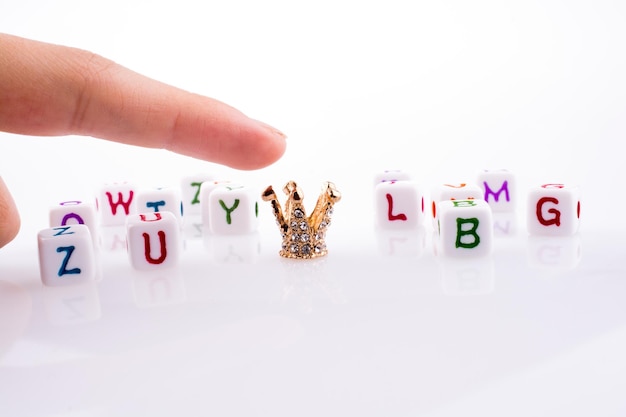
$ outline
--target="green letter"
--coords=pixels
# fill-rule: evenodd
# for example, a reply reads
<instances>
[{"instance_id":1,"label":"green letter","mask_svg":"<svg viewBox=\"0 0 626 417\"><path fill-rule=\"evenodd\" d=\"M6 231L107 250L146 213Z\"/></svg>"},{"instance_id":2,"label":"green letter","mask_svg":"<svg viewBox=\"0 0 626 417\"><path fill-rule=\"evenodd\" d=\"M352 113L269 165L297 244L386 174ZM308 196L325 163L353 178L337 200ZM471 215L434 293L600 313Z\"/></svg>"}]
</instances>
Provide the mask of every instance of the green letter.
<instances>
[{"instance_id":1,"label":"green letter","mask_svg":"<svg viewBox=\"0 0 626 417\"><path fill-rule=\"evenodd\" d=\"M470 249L474 248L480 244L480 238L476 232L480 221L476 218L462 219L464 218L456 218L457 225L457 229L456 248L462 247L463 248ZM469 243L465 243L461 241L462 237L469 235L473 236L473 240ZM463 227L464 224L471 224L471 228L463 230Z\"/></svg>"},{"instance_id":2,"label":"green letter","mask_svg":"<svg viewBox=\"0 0 626 417\"><path fill-rule=\"evenodd\" d=\"M226 212L226 220L227 224L231 225L231 213L238 207L240 200L235 198L233 206L229 208L225 205L224 201L220 199L219 202L221 206Z\"/></svg>"}]
</instances>

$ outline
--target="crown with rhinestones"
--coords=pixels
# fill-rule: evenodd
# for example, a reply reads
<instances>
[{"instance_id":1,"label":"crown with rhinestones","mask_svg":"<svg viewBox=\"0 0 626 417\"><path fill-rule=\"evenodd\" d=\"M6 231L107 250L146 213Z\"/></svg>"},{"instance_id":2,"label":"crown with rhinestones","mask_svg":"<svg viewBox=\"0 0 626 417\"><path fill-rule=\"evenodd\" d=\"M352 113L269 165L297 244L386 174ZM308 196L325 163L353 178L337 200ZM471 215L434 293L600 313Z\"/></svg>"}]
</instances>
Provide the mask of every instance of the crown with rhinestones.
<instances>
[{"instance_id":1,"label":"crown with rhinestones","mask_svg":"<svg viewBox=\"0 0 626 417\"><path fill-rule=\"evenodd\" d=\"M320 257L328 254L325 242L325 234L330 223L333 210L333 205L341 199L341 195L332 182L325 182L316 205L311 215L307 218L303 203L303 193L294 181L290 181L284 186L283 190L288 197L283 210L271 185L263 192L262 199L271 203L275 217L283 238L282 248L279 253L282 257L301 259L308 259Z\"/></svg>"}]
</instances>

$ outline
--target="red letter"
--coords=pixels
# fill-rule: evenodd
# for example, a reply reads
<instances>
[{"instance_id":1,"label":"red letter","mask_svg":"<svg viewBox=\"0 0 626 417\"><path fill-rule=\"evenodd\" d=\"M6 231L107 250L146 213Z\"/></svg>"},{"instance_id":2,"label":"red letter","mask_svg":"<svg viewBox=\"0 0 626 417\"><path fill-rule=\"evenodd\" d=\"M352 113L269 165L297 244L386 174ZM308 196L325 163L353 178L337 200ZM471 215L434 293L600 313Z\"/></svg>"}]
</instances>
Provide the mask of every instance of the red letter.
<instances>
[{"instance_id":1,"label":"red letter","mask_svg":"<svg viewBox=\"0 0 626 417\"><path fill-rule=\"evenodd\" d=\"M131 190L129 194L128 202L123 201L123 197L121 192L118 192L118 200L114 204L112 195L110 192L106 192L106 193L111 209L113 215L116 215L118 206L122 205L127 216L129 214L129 210L133 197L133 191Z\"/></svg>"},{"instance_id":2,"label":"red letter","mask_svg":"<svg viewBox=\"0 0 626 417\"><path fill-rule=\"evenodd\" d=\"M167 254L166 244L165 239L165 234L163 231L159 231L158 233L160 245L160 249L161 253L160 257L156 259L152 258L151 253L150 238L147 233L143 233L145 252L145 257L148 263L153 264L159 264L163 263L166 258Z\"/></svg>"},{"instance_id":3,"label":"red letter","mask_svg":"<svg viewBox=\"0 0 626 417\"><path fill-rule=\"evenodd\" d=\"M547 213L554 214L554 218L550 219L546 219L543 217L542 210L543 205L548 202L556 204L560 203L557 198L551 197L544 197L539 199L536 206L536 212L537 218L540 223L545 226L549 226L555 224L556 226L560 226L560 218L561 212L554 208L547 209Z\"/></svg>"},{"instance_id":4,"label":"red letter","mask_svg":"<svg viewBox=\"0 0 626 417\"><path fill-rule=\"evenodd\" d=\"M391 195L387 193L386 196L388 203L388 219L391 221L399 220L404 221L408 220L406 215L402 213L395 215L391 212L393 212L393 199Z\"/></svg>"}]
</instances>

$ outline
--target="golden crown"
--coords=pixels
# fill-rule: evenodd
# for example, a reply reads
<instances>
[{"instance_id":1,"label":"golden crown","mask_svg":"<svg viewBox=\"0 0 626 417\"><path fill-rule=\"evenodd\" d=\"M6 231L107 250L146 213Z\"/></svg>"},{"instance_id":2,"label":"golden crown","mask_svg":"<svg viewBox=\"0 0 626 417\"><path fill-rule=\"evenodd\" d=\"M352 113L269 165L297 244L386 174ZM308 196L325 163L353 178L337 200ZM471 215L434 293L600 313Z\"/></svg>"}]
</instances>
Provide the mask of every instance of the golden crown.
<instances>
[{"instance_id":1,"label":"golden crown","mask_svg":"<svg viewBox=\"0 0 626 417\"><path fill-rule=\"evenodd\" d=\"M283 190L288 196L283 213L275 192L270 185L263 193L262 200L271 202L274 213L283 238L282 248L279 253L281 257L300 259L310 259L320 257L328 254L325 242L325 234L330 223L333 210L333 205L341 199L341 195L332 182L325 182L313 212L308 218L302 202L304 194L294 181L290 181L284 186Z\"/></svg>"}]
</instances>

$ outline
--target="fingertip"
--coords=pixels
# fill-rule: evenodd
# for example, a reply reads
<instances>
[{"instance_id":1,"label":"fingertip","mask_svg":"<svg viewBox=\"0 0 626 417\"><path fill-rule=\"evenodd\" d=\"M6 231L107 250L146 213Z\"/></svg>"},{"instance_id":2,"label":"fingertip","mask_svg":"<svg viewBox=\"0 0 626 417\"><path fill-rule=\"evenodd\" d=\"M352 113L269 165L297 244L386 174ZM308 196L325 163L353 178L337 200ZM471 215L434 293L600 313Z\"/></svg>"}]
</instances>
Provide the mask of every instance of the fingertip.
<instances>
[{"instance_id":1,"label":"fingertip","mask_svg":"<svg viewBox=\"0 0 626 417\"><path fill-rule=\"evenodd\" d=\"M9 191L1 177L0 178L0 248L4 247L7 244L14 239L19 231L21 222L17 208Z\"/></svg>"}]
</instances>

